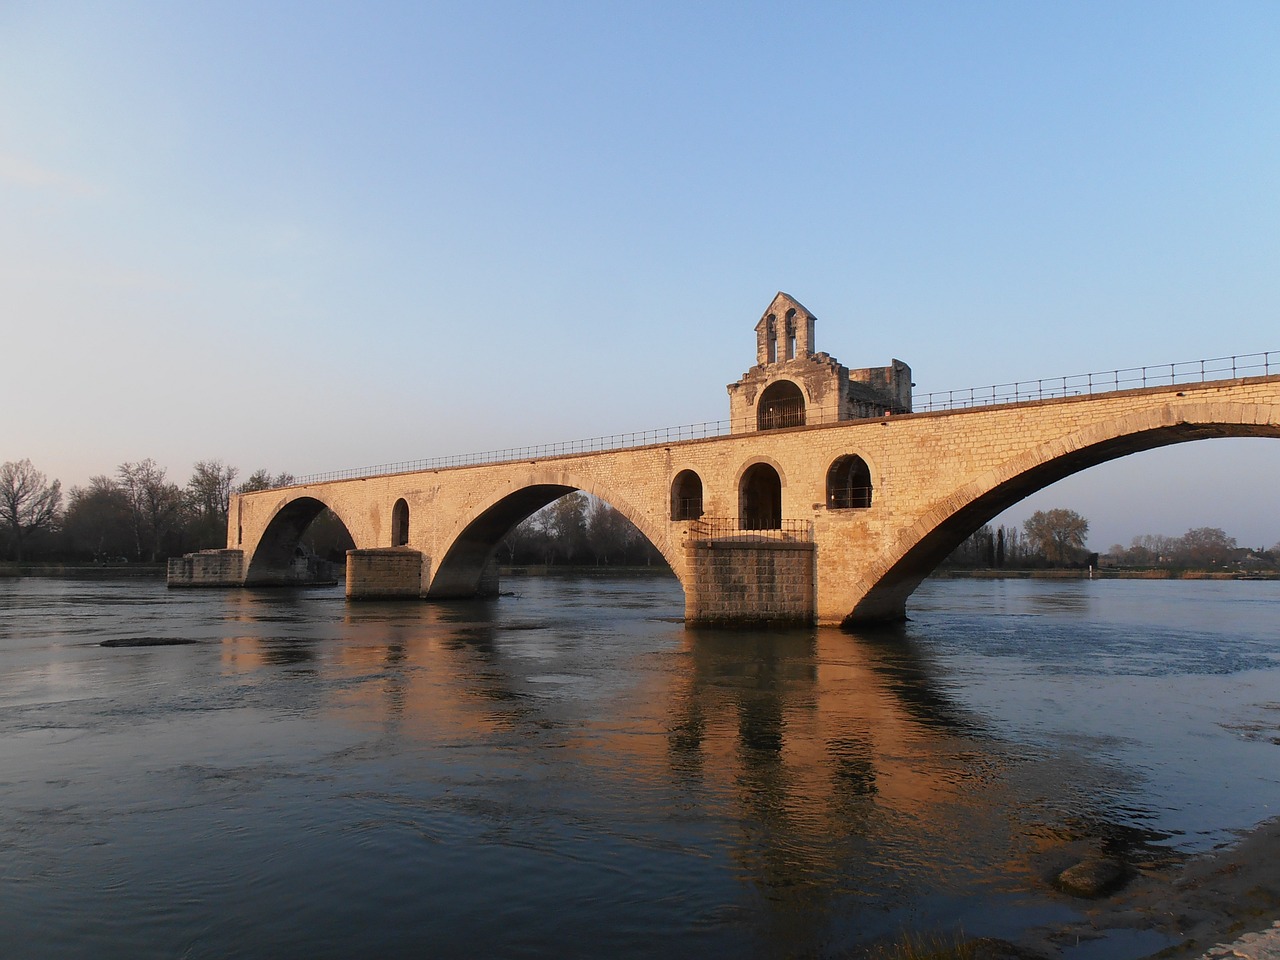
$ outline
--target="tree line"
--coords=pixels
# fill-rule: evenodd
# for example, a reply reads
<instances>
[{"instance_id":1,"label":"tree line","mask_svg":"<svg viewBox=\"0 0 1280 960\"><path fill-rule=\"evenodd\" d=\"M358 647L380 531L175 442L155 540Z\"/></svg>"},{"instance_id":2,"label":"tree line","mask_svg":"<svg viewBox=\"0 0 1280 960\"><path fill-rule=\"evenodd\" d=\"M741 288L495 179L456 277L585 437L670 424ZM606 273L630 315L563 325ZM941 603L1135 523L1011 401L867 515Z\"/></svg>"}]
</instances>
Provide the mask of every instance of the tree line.
<instances>
[{"instance_id":1,"label":"tree line","mask_svg":"<svg viewBox=\"0 0 1280 960\"><path fill-rule=\"evenodd\" d=\"M1081 567L1092 564L1145 569L1153 568L1207 570L1254 565L1269 569L1280 563L1280 542L1268 549L1241 547L1220 528L1201 527L1191 529L1181 536L1143 535L1134 538L1129 548L1116 543L1101 557L1086 548L1089 521L1074 511L1062 508L1033 513L1020 527L984 525L963 542L943 563L948 566L979 568Z\"/></svg>"},{"instance_id":2,"label":"tree line","mask_svg":"<svg viewBox=\"0 0 1280 960\"><path fill-rule=\"evenodd\" d=\"M238 469L219 460L199 461L184 486L168 479L166 470L151 459L119 464L114 475L94 475L86 487L73 486L64 499L60 481L51 481L27 459L0 464L0 556L13 560L85 560L97 562L156 562L187 552L226 545L227 518L231 493L265 489L293 482L289 474L273 475L261 468L237 485Z\"/></svg>"},{"instance_id":3,"label":"tree line","mask_svg":"<svg viewBox=\"0 0 1280 960\"><path fill-rule=\"evenodd\" d=\"M559 499L515 526L501 541L498 550L499 562L509 565L566 565L633 566L664 565L665 561L660 552L624 515L607 503L584 493L576 492Z\"/></svg>"},{"instance_id":4,"label":"tree line","mask_svg":"<svg viewBox=\"0 0 1280 960\"><path fill-rule=\"evenodd\" d=\"M1191 529L1179 537L1160 535L1142 535L1134 538L1128 548L1116 543L1108 552L1108 557L1117 566L1137 568L1189 569L1206 570L1244 565L1273 566L1280 561L1280 542L1268 549L1240 547L1236 539L1228 536L1221 528L1200 527Z\"/></svg>"}]
</instances>

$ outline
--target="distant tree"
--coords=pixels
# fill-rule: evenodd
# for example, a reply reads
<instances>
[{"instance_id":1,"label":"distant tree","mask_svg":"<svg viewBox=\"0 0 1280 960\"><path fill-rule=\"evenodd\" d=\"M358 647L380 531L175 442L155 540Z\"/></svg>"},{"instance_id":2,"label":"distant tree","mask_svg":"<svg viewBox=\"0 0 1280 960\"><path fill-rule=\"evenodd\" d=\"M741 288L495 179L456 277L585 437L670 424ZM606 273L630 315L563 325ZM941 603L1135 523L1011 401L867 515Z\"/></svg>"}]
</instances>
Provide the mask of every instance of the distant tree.
<instances>
[{"instance_id":1,"label":"distant tree","mask_svg":"<svg viewBox=\"0 0 1280 960\"><path fill-rule=\"evenodd\" d=\"M217 460L198 461L184 491L184 501L188 516L191 545L197 548L220 546L225 543L229 502L238 470Z\"/></svg>"},{"instance_id":2,"label":"distant tree","mask_svg":"<svg viewBox=\"0 0 1280 960\"><path fill-rule=\"evenodd\" d=\"M346 526L334 512L326 508L308 525L300 539L301 544L317 556L335 563L344 563L347 550L355 549L355 545Z\"/></svg>"},{"instance_id":3,"label":"distant tree","mask_svg":"<svg viewBox=\"0 0 1280 960\"><path fill-rule=\"evenodd\" d=\"M119 484L129 503L133 523L135 554L136 558L154 561L162 555L166 542L181 526L183 503L182 492L177 486L165 479L166 471L149 458L139 462L121 464L118 468Z\"/></svg>"},{"instance_id":4,"label":"distant tree","mask_svg":"<svg viewBox=\"0 0 1280 960\"><path fill-rule=\"evenodd\" d=\"M519 523L506 534L499 546L500 555L504 556L508 564L536 562L541 554L539 541L545 536L535 514Z\"/></svg>"},{"instance_id":5,"label":"distant tree","mask_svg":"<svg viewBox=\"0 0 1280 960\"><path fill-rule=\"evenodd\" d=\"M1234 559L1234 555L1238 549L1235 538L1229 537L1219 528L1200 527L1189 530L1179 540L1178 556L1183 565L1202 568L1222 564Z\"/></svg>"},{"instance_id":6,"label":"distant tree","mask_svg":"<svg viewBox=\"0 0 1280 960\"><path fill-rule=\"evenodd\" d=\"M88 488L72 487L63 523L63 534L68 553L101 561L125 557L133 553L135 548L132 507L123 489L110 478L102 475L91 478Z\"/></svg>"},{"instance_id":7,"label":"distant tree","mask_svg":"<svg viewBox=\"0 0 1280 960\"><path fill-rule=\"evenodd\" d=\"M562 497L545 508L542 521L542 526L554 548L554 557L568 563L584 555L588 544L587 529L587 517L588 497L580 492L575 492Z\"/></svg>"},{"instance_id":8,"label":"distant tree","mask_svg":"<svg viewBox=\"0 0 1280 960\"><path fill-rule=\"evenodd\" d=\"M1002 526L997 529L995 556L995 568L1002 568L1005 566L1006 556L1006 545L1005 528Z\"/></svg>"},{"instance_id":9,"label":"distant tree","mask_svg":"<svg viewBox=\"0 0 1280 960\"><path fill-rule=\"evenodd\" d=\"M1030 545L1051 564L1070 562L1079 559L1086 543L1089 523L1084 517L1072 510L1059 508L1047 511L1037 511L1023 523L1023 527Z\"/></svg>"},{"instance_id":10,"label":"distant tree","mask_svg":"<svg viewBox=\"0 0 1280 960\"><path fill-rule=\"evenodd\" d=\"M590 552L597 564L626 563L634 543L641 535L634 525L622 514L606 502L595 500L588 514L588 539Z\"/></svg>"},{"instance_id":11,"label":"distant tree","mask_svg":"<svg viewBox=\"0 0 1280 960\"><path fill-rule=\"evenodd\" d=\"M995 535L989 525L983 525L962 542L944 561L944 565L967 567L991 567L995 565L996 557Z\"/></svg>"},{"instance_id":12,"label":"distant tree","mask_svg":"<svg viewBox=\"0 0 1280 960\"><path fill-rule=\"evenodd\" d=\"M24 549L34 535L52 529L58 519L61 502L61 482L55 479L50 485L44 474L36 470L29 459L9 461L0 465L0 521L6 526L14 557L18 562L23 559Z\"/></svg>"},{"instance_id":13,"label":"distant tree","mask_svg":"<svg viewBox=\"0 0 1280 960\"><path fill-rule=\"evenodd\" d=\"M239 486L238 492L246 493L259 491L292 485L296 481L291 473L281 473L273 477L266 469L258 469L250 477Z\"/></svg>"}]
</instances>

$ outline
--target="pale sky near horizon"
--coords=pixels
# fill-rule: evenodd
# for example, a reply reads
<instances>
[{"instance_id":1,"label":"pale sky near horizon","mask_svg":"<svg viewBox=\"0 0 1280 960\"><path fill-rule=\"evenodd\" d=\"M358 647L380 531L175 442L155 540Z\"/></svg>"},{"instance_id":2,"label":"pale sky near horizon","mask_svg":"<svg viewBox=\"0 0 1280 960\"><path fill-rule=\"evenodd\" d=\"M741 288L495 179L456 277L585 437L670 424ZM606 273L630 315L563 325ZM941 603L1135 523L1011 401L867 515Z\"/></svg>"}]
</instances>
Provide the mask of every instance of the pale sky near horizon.
<instances>
[{"instance_id":1,"label":"pale sky near horizon","mask_svg":"<svg viewBox=\"0 0 1280 960\"><path fill-rule=\"evenodd\" d=\"M754 362L754 324L777 290L790 292L818 316L817 345L853 368L906 360L918 392L1280 349L1280 3L1269 2L855 3L157 3L0 0L0 346L7 404L0 426L0 461L27 458L68 487L150 456L182 484L200 458L299 474L726 418L726 387ZM1280 442L1215 439L1126 458L1072 477L1015 507L1003 522L1059 505L1087 516L1093 550L1143 534L1217 525L1250 547L1280 542Z\"/></svg>"}]
</instances>

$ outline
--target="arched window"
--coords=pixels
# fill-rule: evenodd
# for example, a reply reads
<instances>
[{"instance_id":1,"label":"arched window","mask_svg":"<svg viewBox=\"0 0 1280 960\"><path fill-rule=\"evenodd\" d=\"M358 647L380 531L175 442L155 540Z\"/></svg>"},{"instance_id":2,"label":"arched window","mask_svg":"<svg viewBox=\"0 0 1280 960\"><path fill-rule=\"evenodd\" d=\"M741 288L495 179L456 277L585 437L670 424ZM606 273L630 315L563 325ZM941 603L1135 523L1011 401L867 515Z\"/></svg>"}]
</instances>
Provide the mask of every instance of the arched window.
<instances>
[{"instance_id":1,"label":"arched window","mask_svg":"<svg viewBox=\"0 0 1280 960\"><path fill-rule=\"evenodd\" d=\"M867 508L871 506L872 498L872 485L869 467L861 457L856 455L845 455L834 461L829 469L827 476L827 506L832 509Z\"/></svg>"},{"instance_id":2,"label":"arched window","mask_svg":"<svg viewBox=\"0 0 1280 960\"><path fill-rule=\"evenodd\" d=\"M703 488L701 479L695 471L683 470L674 479L671 490L671 519L674 521L699 519L703 513Z\"/></svg>"},{"instance_id":3,"label":"arched window","mask_svg":"<svg viewBox=\"0 0 1280 960\"><path fill-rule=\"evenodd\" d=\"M772 314L768 314L766 321L767 351L766 356L768 363L773 363L777 361L777 326L776 317Z\"/></svg>"},{"instance_id":4,"label":"arched window","mask_svg":"<svg viewBox=\"0 0 1280 960\"><path fill-rule=\"evenodd\" d=\"M757 404L758 430L764 430L805 425L805 405L803 393L798 385L788 380L780 380L772 384L763 391Z\"/></svg>"},{"instance_id":5,"label":"arched window","mask_svg":"<svg viewBox=\"0 0 1280 960\"><path fill-rule=\"evenodd\" d=\"M407 546L409 534L409 510L406 500L401 497L394 505L392 513L392 546Z\"/></svg>"},{"instance_id":6,"label":"arched window","mask_svg":"<svg viewBox=\"0 0 1280 960\"><path fill-rule=\"evenodd\" d=\"M796 313L795 309L789 309L785 316L786 358L788 361L796 358L796 349L797 337L795 317Z\"/></svg>"},{"instance_id":7,"label":"arched window","mask_svg":"<svg viewBox=\"0 0 1280 960\"><path fill-rule=\"evenodd\" d=\"M781 480L776 470L768 464L758 463L753 465L744 473L740 485L740 527L745 530L781 529L782 506L781 501Z\"/></svg>"}]
</instances>

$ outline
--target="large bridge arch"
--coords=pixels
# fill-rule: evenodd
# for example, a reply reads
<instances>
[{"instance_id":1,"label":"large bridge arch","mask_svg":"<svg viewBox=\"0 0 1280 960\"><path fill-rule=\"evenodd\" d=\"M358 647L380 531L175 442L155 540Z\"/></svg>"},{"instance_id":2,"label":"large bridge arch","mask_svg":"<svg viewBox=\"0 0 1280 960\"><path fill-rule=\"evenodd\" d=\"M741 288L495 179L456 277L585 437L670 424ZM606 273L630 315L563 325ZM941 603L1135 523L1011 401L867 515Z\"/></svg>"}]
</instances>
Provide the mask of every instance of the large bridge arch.
<instances>
[{"instance_id":1,"label":"large bridge arch","mask_svg":"<svg viewBox=\"0 0 1280 960\"><path fill-rule=\"evenodd\" d=\"M1129 455L1184 442L1226 437L1280 437L1280 407L1238 403L1203 403L1193 411L1166 407L1144 410L1103 422L1039 445L961 485L935 501L935 505L899 535L880 556L865 566L863 578L853 585L852 609L844 623L903 620L906 600L919 584L967 537L1014 504L1057 481L1088 468Z\"/></svg>"},{"instance_id":2,"label":"large bridge arch","mask_svg":"<svg viewBox=\"0 0 1280 960\"><path fill-rule=\"evenodd\" d=\"M668 535L667 505L665 497L653 513L640 509L616 489L570 471L538 470L503 487L458 521L440 541L442 545L441 559L434 567L426 596L439 599L477 596L486 570L502 537L516 525L540 509L568 494L579 491L589 494L607 503L630 521L659 551L684 587L684 558L673 546Z\"/></svg>"},{"instance_id":3,"label":"large bridge arch","mask_svg":"<svg viewBox=\"0 0 1280 960\"><path fill-rule=\"evenodd\" d=\"M314 520L326 509L331 510L359 547L353 532L356 528L338 508L308 493L286 499L275 509L247 559L245 581L247 585L257 585L295 582L306 579L306 575L300 576L293 570L302 536Z\"/></svg>"}]
</instances>

